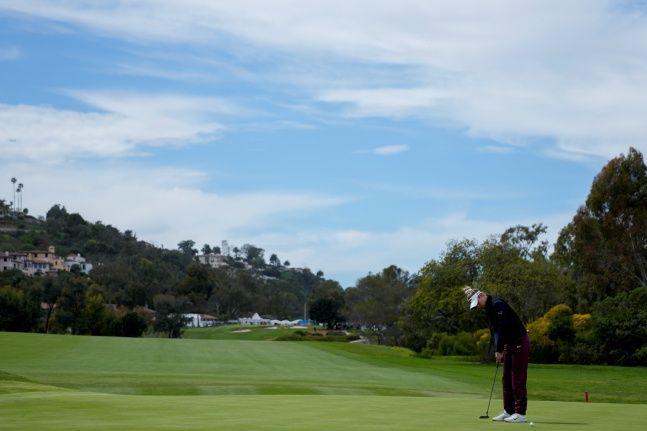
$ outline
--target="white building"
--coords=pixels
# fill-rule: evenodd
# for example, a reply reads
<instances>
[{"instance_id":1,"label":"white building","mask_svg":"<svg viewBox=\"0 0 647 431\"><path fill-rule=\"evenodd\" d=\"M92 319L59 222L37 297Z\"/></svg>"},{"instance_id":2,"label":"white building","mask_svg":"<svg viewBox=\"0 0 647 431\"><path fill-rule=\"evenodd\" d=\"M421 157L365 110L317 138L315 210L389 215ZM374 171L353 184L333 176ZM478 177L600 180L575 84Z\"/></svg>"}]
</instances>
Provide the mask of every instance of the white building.
<instances>
[{"instance_id":1,"label":"white building","mask_svg":"<svg viewBox=\"0 0 647 431\"><path fill-rule=\"evenodd\" d=\"M77 265L82 273L87 274L92 270L93 266L92 264L86 261L86 259L79 254L73 255L75 254L69 254L65 260L64 265L66 271L71 271L73 266Z\"/></svg>"},{"instance_id":2,"label":"white building","mask_svg":"<svg viewBox=\"0 0 647 431\"><path fill-rule=\"evenodd\" d=\"M0 272L8 271L16 269L16 264L14 259L12 255L9 254L9 252L4 252L0 258Z\"/></svg>"},{"instance_id":3,"label":"white building","mask_svg":"<svg viewBox=\"0 0 647 431\"><path fill-rule=\"evenodd\" d=\"M189 319L187 326L190 327L206 327L213 326L217 324L217 317L207 314L188 313L183 315L185 318Z\"/></svg>"},{"instance_id":4,"label":"white building","mask_svg":"<svg viewBox=\"0 0 647 431\"><path fill-rule=\"evenodd\" d=\"M216 268L228 265L226 260L226 256L222 254L210 253L211 254L199 255L197 258L200 263L211 266L211 267Z\"/></svg>"}]
</instances>

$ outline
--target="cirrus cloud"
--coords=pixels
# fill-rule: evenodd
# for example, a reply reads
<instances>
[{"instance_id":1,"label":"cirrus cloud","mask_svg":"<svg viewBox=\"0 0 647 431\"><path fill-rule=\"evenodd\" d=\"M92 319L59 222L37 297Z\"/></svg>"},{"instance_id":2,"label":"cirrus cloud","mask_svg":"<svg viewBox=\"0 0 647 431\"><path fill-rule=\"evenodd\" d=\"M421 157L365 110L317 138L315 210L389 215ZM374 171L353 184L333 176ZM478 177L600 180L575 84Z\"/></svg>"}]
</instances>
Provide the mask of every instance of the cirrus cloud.
<instances>
[{"instance_id":1,"label":"cirrus cloud","mask_svg":"<svg viewBox=\"0 0 647 431\"><path fill-rule=\"evenodd\" d=\"M60 109L49 106L0 104L0 140L3 150L0 157L5 159L18 158L59 161L69 158L106 157L118 157L141 153L147 147L203 143L214 139L224 127L217 121L220 117L232 112L236 108L215 98L198 97L169 94L150 94L97 91L66 91L68 95L89 106L91 111Z\"/></svg>"},{"instance_id":2,"label":"cirrus cloud","mask_svg":"<svg viewBox=\"0 0 647 431\"><path fill-rule=\"evenodd\" d=\"M216 2L196 0L114 2L25 0L20 2L0 0L0 10L19 16L35 17L76 28L88 29L103 36L139 43L162 42L170 51L183 52L178 46L189 45L206 53L214 49L250 59L258 54L271 64L274 54L288 65L274 65L273 80L283 86L297 86L315 102L342 106L341 115L360 117L416 118L464 129L468 134L531 146L538 138L553 145L544 152L550 156L570 158L610 157L633 146L647 151L647 124L643 119L647 106L647 73L647 15L640 3L593 0L558 1L468 0L457 2L405 0L396 5L389 1L311 1L306 4L292 0L274 1L270 7L263 1ZM191 76L192 70L184 70L182 76ZM155 74L154 66L146 73Z\"/></svg>"}]
</instances>

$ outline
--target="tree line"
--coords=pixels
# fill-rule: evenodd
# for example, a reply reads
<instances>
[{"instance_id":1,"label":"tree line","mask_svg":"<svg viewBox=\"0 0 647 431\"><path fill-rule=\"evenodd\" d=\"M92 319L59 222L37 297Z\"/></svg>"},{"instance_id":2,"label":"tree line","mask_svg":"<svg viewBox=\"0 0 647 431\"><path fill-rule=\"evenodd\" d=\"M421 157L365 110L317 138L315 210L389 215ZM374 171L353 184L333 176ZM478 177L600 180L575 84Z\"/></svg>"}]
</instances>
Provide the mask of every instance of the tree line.
<instances>
[{"instance_id":1,"label":"tree line","mask_svg":"<svg viewBox=\"0 0 647 431\"><path fill-rule=\"evenodd\" d=\"M8 250L43 247L54 243L60 251L79 252L98 264L88 277L75 272L54 278L28 278L17 273L0 275L0 329L118 335L142 334L147 328L169 336L180 336L183 311L210 313L224 320L256 312L268 317L292 319L302 314L305 303L310 317L333 327L344 325L360 328L378 343L408 347L423 356L446 355L487 355L491 339L482 314L468 311L461 286L470 285L508 300L527 324L532 340L532 360L547 362L600 363L634 365L647 363L647 239L647 170L641 153L633 148L610 161L592 181L590 193L553 245L545 241L546 227L541 223L525 226L513 226L482 241L467 238L451 240L439 257L428 261L415 275L393 265L359 279L354 286L344 289L336 281L325 279L322 272L291 268L274 254L266 264L263 249L248 244L237 250L226 267L214 268L195 262L196 249L193 240L182 241L176 250L166 250L138 240L130 230L123 233L101 222L89 223L78 214L69 214L62 205L53 206L42 225L19 227L15 235L3 235L0 245ZM214 251L206 243L202 252ZM42 312L40 303L50 304Z\"/></svg>"}]
</instances>

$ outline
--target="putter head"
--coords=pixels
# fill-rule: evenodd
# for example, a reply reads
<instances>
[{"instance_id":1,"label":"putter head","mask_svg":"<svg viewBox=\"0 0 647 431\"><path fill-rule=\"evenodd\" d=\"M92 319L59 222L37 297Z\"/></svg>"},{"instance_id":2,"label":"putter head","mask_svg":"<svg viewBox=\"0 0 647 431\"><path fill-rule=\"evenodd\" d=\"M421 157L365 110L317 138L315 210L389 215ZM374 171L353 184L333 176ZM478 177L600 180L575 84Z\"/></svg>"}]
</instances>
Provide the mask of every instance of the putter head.
<instances>
[{"instance_id":1,"label":"putter head","mask_svg":"<svg viewBox=\"0 0 647 431\"><path fill-rule=\"evenodd\" d=\"M483 415L479 416L479 419L487 419L490 417L487 415Z\"/></svg>"}]
</instances>

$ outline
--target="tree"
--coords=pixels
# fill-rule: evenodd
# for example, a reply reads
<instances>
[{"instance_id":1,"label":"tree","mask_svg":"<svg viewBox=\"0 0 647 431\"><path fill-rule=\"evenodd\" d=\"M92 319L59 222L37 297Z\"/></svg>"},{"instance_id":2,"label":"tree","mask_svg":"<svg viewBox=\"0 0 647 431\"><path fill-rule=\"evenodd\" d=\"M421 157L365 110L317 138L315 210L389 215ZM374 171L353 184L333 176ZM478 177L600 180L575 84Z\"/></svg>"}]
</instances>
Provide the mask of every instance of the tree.
<instances>
[{"instance_id":1,"label":"tree","mask_svg":"<svg viewBox=\"0 0 647 431\"><path fill-rule=\"evenodd\" d=\"M280 260L276 254L272 254L270 257L269 262L272 266L276 266L277 267L281 265L281 261Z\"/></svg>"},{"instance_id":2,"label":"tree","mask_svg":"<svg viewBox=\"0 0 647 431\"><path fill-rule=\"evenodd\" d=\"M205 243L202 248L201 250L204 255L210 254L212 253L212 249L209 244Z\"/></svg>"},{"instance_id":3,"label":"tree","mask_svg":"<svg viewBox=\"0 0 647 431\"><path fill-rule=\"evenodd\" d=\"M595 178L585 204L579 208L572 221L561 231L555 247L553 259L563 267L571 271L577 283L577 306L583 310L590 310L593 304L605 298L621 292L628 292L638 286L647 286L647 169L641 153L631 147L627 155L621 155L609 161Z\"/></svg>"},{"instance_id":4,"label":"tree","mask_svg":"<svg viewBox=\"0 0 647 431\"><path fill-rule=\"evenodd\" d=\"M85 302L82 316L83 320L81 332L92 335L105 335L108 331L108 322L109 318L107 309L105 296L101 288L98 285L94 284L87 289L85 296Z\"/></svg>"},{"instance_id":5,"label":"tree","mask_svg":"<svg viewBox=\"0 0 647 431\"><path fill-rule=\"evenodd\" d=\"M215 276L214 271L211 267L204 265L194 263L188 266L186 276L180 285L179 290L183 294L190 298L193 304L199 308L202 306L204 307L207 300L211 295L213 290L218 282Z\"/></svg>"},{"instance_id":6,"label":"tree","mask_svg":"<svg viewBox=\"0 0 647 431\"><path fill-rule=\"evenodd\" d=\"M60 283L55 282L55 280L47 276L43 281L41 297L42 302L46 305L46 309L44 327L44 332L49 333L51 318L61 293L62 287Z\"/></svg>"},{"instance_id":7,"label":"tree","mask_svg":"<svg viewBox=\"0 0 647 431\"><path fill-rule=\"evenodd\" d=\"M390 344L400 344L400 331L396 324L400 318L404 305L410 296L414 293L413 280L409 273L393 265L382 270L381 274L369 275L357 281L357 286L346 289L346 313L349 321L373 331L379 343Z\"/></svg>"},{"instance_id":8,"label":"tree","mask_svg":"<svg viewBox=\"0 0 647 431\"><path fill-rule=\"evenodd\" d=\"M11 286L0 287L0 323L0 331L27 331L31 330L38 314L37 304L32 301L30 297L21 290Z\"/></svg>"},{"instance_id":9,"label":"tree","mask_svg":"<svg viewBox=\"0 0 647 431\"><path fill-rule=\"evenodd\" d=\"M481 273L478 279L479 288L491 294L503 297L512 305L523 321L529 321L541 315L552 306L564 301L566 292L571 291L572 284L569 278L558 267L547 259L547 242L540 240L546 232L546 227L540 223L530 226L516 226L508 229L498 238L491 238L482 244L479 251L479 261L481 265Z\"/></svg>"},{"instance_id":10,"label":"tree","mask_svg":"<svg viewBox=\"0 0 647 431\"><path fill-rule=\"evenodd\" d=\"M158 332L165 333L168 338L179 338L189 319L184 317L183 313L188 312L188 308L190 304L187 298L183 297L176 297L172 295L164 294L159 294L154 297L153 301L155 310L155 320L154 329Z\"/></svg>"},{"instance_id":11,"label":"tree","mask_svg":"<svg viewBox=\"0 0 647 431\"><path fill-rule=\"evenodd\" d=\"M647 361L647 309L645 305L647 301L647 287L639 287L630 292L623 292L614 297L609 297L594 306L592 316L593 334L594 344L598 346L602 361L614 365L644 365Z\"/></svg>"},{"instance_id":12,"label":"tree","mask_svg":"<svg viewBox=\"0 0 647 431\"><path fill-rule=\"evenodd\" d=\"M474 284L478 279L481 269L481 265L479 261L479 244L473 240L464 239L460 241L450 241L439 260L431 260L422 268L413 294L406 302L403 307L403 311L399 324L403 331L404 338L403 342L407 347L420 351L426 347L428 342L435 333L457 334L460 329L469 330L476 330L486 323L474 313L470 313L465 304L465 297L460 287Z\"/></svg>"},{"instance_id":13,"label":"tree","mask_svg":"<svg viewBox=\"0 0 647 431\"><path fill-rule=\"evenodd\" d=\"M257 268L261 268L265 266L264 255L264 250L251 244L244 244L242 247L242 251L245 255L245 260L253 267Z\"/></svg>"},{"instance_id":14,"label":"tree","mask_svg":"<svg viewBox=\"0 0 647 431\"><path fill-rule=\"evenodd\" d=\"M194 250L195 242L196 241L190 240L184 240L179 243L178 244L178 249L186 255L193 257L197 254L197 250L195 248Z\"/></svg>"},{"instance_id":15,"label":"tree","mask_svg":"<svg viewBox=\"0 0 647 431\"><path fill-rule=\"evenodd\" d=\"M406 304L400 324L404 332L405 344L416 351L424 349L435 334L443 333L454 337L459 331L474 331L487 326L481 313L471 313L465 303L465 296L460 288L469 285L493 295L500 296L510 303L525 322L540 315L547 309L563 300L564 294L572 284L568 276L547 258L547 242L540 240L547 230L541 223L530 226L516 226L508 229L498 237L493 236L481 244L469 239L450 242L440 261L432 260L423 267L415 293Z\"/></svg>"},{"instance_id":16,"label":"tree","mask_svg":"<svg viewBox=\"0 0 647 431\"><path fill-rule=\"evenodd\" d=\"M86 292L88 288L88 279L81 276L68 273L60 273L55 282L59 283L61 293L57 305L55 316L55 320L60 329L64 331L69 331L72 335L80 334L84 326L84 313L86 297Z\"/></svg>"},{"instance_id":17,"label":"tree","mask_svg":"<svg viewBox=\"0 0 647 431\"><path fill-rule=\"evenodd\" d=\"M310 318L319 322L326 324L329 329L333 328L337 323L343 321L343 317L341 311L344 306L344 290L336 281L330 280L323 280L314 288L309 302Z\"/></svg>"},{"instance_id":18,"label":"tree","mask_svg":"<svg viewBox=\"0 0 647 431\"><path fill-rule=\"evenodd\" d=\"M12 177L11 180L13 187L13 200L12 202L13 208L12 208L15 212L16 204L15 206L16 200L16 192L15 185L17 181L18 180L14 177Z\"/></svg>"},{"instance_id":19,"label":"tree","mask_svg":"<svg viewBox=\"0 0 647 431\"><path fill-rule=\"evenodd\" d=\"M123 316L120 323L121 327L121 331L119 335L126 337L140 337L148 327L147 321L145 317L139 312L132 310L128 310Z\"/></svg>"},{"instance_id":20,"label":"tree","mask_svg":"<svg viewBox=\"0 0 647 431\"><path fill-rule=\"evenodd\" d=\"M6 203L5 199L0 199L0 217L3 217L9 215L10 210L10 206Z\"/></svg>"}]
</instances>

